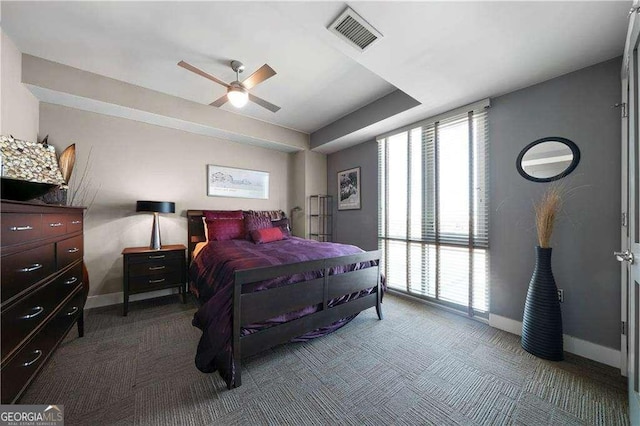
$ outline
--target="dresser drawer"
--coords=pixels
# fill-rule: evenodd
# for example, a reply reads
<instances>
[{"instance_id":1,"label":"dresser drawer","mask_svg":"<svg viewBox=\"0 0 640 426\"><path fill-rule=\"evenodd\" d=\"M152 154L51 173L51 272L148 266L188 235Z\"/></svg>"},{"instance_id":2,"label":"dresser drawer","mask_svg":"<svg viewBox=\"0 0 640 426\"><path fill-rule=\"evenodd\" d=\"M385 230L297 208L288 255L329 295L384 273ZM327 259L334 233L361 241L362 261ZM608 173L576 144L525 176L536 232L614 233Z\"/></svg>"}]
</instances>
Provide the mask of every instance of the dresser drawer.
<instances>
[{"instance_id":1,"label":"dresser drawer","mask_svg":"<svg viewBox=\"0 0 640 426\"><path fill-rule=\"evenodd\" d=\"M164 274L177 271L179 271L183 266L183 261L180 259L173 259L166 261L161 261L141 263L134 263L129 266L129 276L132 277L150 275L148 276Z\"/></svg>"},{"instance_id":2,"label":"dresser drawer","mask_svg":"<svg viewBox=\"0 0 640 426\"><path fill-rule=\"evenodd\" d=\"M25 347L12 357L11 361L2 367L0 382L2 392L1 397L2 403L12 403L35 374L40 370L58 342L62 339L81 313L81 304L83 300L83 295L80 290L56 315L47 325L30 340Z\"/></svg>"},{"instance_id":3,"label":"dresser drawer","mask_svg":"<svg viewBox=\"0 0 640 426\"><path fill-rule=\"evenodd\" d=\"M50 237L59 236L63 235L67 233L67 214L42 214L42 232L44 237Z\"/></svg>"},{"instance_id":4,"label":"dresser drawer","mask_svg":"<svg viewBox=\"0 0 640 426\"><path fill-rule=\"evenodd\" d=\"M19 253L3 257L1 261L1 298L2 302L9 299L39 281L51 274L55 271L55 245L52 243L46 245Z\"/></svg>"},{"instance_id":5,"label":"dresser drawer","mask_svg":"<svg viewBox=\"0 0 640 426\"><path fill-rule=\"evenodd\" d=\"M182 283L182 272L179 270L174 271L162 274L140 276L134 277L130 277L129 282L129 292L132 293L143 292L170 287L174 287Z\"/></svg>"},{"instance_id":6,"label":"dresser drawer","mask_svg":"<svg viewBox=\"0 0 640 426\"><path fill-rule=\"evenodd\" d=\"M61 329L62 331L61 335L62 337L71 326L78 318L81 313L82 315L84 304L86 299L82 290L79 290L64 306L56 315L50 324L55 324L57 329Z\"/></svg>"},{"instance_id":7,"label":"dresser drawer","mask_svg":"<svg viewBox=\"0 0 640 426\"><path fill-rule=\"evenodd\" d=\"M52 285L56 287L57 291L60 293L68 294L75 291L76 287L83 285L83 264L84 263L80 262L69 270L56 279Z\"/></svg>"},{"instance_id":8,"label":"dresser drawer","mask_svg":"<svg viewBox=\"0 0 640 426\"><path fill-rule=\"evenodd\" d=\"M69 294L73 293L82 283L82 265L81 263L56 279L23 298L1 314L1 353L3 359L32 332L45 321L45 320Z\"/></svg>"},{"instance_id":9,"label":"dresser drawer","mask_svg":"<svg viewBox=\"0 0 640 426\"><path fill-rule=\"evenodd\" d=\"M0 217L1 229L0 235L2 247L10 245L32 241L42 237L42 223L40 214L1 213Z\"/></svg>"},{"instance_id":10,"label":"dresser drawer","mask_svg":"<svg viewBox=\"0 0 640 426\"><path fill-rule=\"evenodd\" d=\"M81 231L83 230L83 214L69 214L65 216L67 231L69 233Z\"/></svg>"},{"instance_id":11,"label":"dresser drawer","mask_svg":"<svg viewBox=\"0 0 640 426\"><path fill-rule=\"evenodd\" d=\"M129 264L148 262L163 262L178 259L184 258L184 250L180 250L176 251L161 251L148 253L138 254L131 254L127 255L127 260Z\"/></svg>"},{"instance_id":12,"label":"dresser drawer","mask_svg":"<svg viewBox=\"0 0 640 426\"><path fill-rule=\"evenodd\" d=\"M80 235L75 237L63 240L56 244L56 252L58 269L61 269L78 260L83 258L83 236Z\"/></svg>"}]
</instances>

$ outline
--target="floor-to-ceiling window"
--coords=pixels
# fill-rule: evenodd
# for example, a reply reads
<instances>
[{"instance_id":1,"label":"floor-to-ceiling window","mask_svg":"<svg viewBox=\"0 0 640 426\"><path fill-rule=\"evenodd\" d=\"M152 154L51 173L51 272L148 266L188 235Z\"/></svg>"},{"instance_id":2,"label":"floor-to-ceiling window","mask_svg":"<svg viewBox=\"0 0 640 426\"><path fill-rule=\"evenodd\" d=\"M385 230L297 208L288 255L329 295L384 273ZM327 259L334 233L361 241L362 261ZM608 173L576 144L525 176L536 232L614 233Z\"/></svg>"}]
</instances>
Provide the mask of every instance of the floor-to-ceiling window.
<instances>
[{"instance_id":1,"label":"floor-to-ceiling window","mask_svg":"<svg viewBox=\"0 0 640 426\"><path fill-rule=\"evenodd\" d=\"M383 268L390 288L426 298L452 307L466 310L471 315L482 315L488 313L488 166L487 103L483 103L402 129L378 139L379 151L379 246L383 253Z\"/></svg>"}]
</instances>

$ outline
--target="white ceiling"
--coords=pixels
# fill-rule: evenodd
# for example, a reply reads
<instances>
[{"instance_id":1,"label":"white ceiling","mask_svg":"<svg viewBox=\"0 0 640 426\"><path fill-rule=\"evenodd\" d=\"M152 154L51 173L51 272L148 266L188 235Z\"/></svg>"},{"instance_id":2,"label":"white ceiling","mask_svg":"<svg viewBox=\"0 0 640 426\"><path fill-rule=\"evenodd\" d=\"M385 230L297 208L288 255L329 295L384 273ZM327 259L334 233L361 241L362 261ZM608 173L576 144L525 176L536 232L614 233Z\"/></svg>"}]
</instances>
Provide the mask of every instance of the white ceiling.
<instances>
[{"instance_id":1,"label":"white ceiling","mask_svg":"<svg viewBox=\"0 0 640 426\"><path fill-rule=\"evenodd\" d=\"M2 28L23 52L198 102L208 103L222 95L225 89L174 65L183 59L229 82L235 77L227 64L230 59L240 59L247 65L247 75L264 63L269 63L279 74L257 87L252 92L283 108L276 114L252 105L239 111L253 117L307 132L312 132L388 93L397 87L424 104L376 127L379 132L484 98L499 95L621 55L623 50L630 1L612 2L356 2L349 4L384 35L383 39L364 53L357 52L325 29L347 4L340 2L188 2L79 2L59 3L2 1ZM365 131L350 139L372 136Z\"/></svg>"},{"instance_id":2,"label":"white ceiling","mask_svg":"<svg viewBox=\"0 0 640 426\"><path fill-rule=\"evenodd\" d=\"M304 30L270 3L152 2L6 2L2 1L2 27L22 52L201 103L207 104L225 94L225 88L177 66L179 60L184 60L227 82L235 81L235 74L228 65L231 59L241 60L246 66L245 78L266 62L277 71L277 75L252 89L252 93L283 108L275 114L251 103L240 111L228 104L222 108L309 133L326 125L346 114L393 91L394 87L358 63Z\"/></svg>"}]
</instances>

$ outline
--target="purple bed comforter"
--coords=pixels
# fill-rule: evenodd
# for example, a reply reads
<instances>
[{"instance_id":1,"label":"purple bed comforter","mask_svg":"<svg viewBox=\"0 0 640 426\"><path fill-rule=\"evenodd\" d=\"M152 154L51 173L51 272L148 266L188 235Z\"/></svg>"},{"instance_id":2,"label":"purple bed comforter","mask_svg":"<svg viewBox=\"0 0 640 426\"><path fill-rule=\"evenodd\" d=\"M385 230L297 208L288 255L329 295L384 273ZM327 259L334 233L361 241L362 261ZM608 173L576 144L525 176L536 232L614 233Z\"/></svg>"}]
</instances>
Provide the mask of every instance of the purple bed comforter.
<instances>
[{"instance_id":1,"label":"purple bed comforter","mask_svg":"<svg viewBox=\"0 0 640 426\"><path fill-rule=\"evenodd\" d=\"M361 249L355 246L333 243L326 243L292 237L285 240L258 245L245 240L211 241L201 251L192 262L189 273L191 291L201 303L201 308L194 314L193 325L202 330L203 334L199 342L195 361L198 369L207 373L218 371L227 384L234 383L235 376L232 343L232 297L235 271L250 268L278 265L360 253ZM285 277L281 277L246 285L244 290L257 291L320 277L319 271ZM242 336L273 325L286 322L317 311L319 306L309 307L242 328ZM356 314L330 325L296 338L295 341L302 341L321 336L336 330L354 318ZM363 295L371 293L373 288L332 300L328 305L333 306ZM362 264L333 268L330 273L336 274L369 266L369 262Z\"/></svg>"}]
</instances>

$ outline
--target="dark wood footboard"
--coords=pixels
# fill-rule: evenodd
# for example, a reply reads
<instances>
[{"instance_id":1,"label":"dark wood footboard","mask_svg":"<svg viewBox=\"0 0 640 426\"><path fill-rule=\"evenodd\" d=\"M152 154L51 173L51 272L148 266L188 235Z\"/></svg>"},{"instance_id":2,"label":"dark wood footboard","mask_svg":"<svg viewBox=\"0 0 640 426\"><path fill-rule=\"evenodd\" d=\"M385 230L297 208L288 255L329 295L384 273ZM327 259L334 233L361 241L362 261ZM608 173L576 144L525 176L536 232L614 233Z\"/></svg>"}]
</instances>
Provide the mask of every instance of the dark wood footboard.
<instances>
[{"instance_id":1,"label":"dark wood footboard","mask_svg":"<svg viewBox=\"0 0 640 426\"><path fill-rule=\"evenodd\" d=\"M233 347L235 363L235 383L229 383L229 388L241 386L241 357L251 355L289 341L306 333L331 324L341 319L375 306L379 319L382 319L381 298L380 251L370 251L357 254L269 267L265 267L241 270L236 272L233 298ZM321 271L323 277L271 289L248 293L242 293L244 285L272 278L297 274L311 271ZM248 325L313 305L320 305L321 309L309 315L241 337L241 329ZM375 266L334 275L328 274L331 267L356 264L361 262L374 262ZM332 307L327 306L330 300L370 288L375 289L372 293Z\"/></svg>"}]
</instances>

